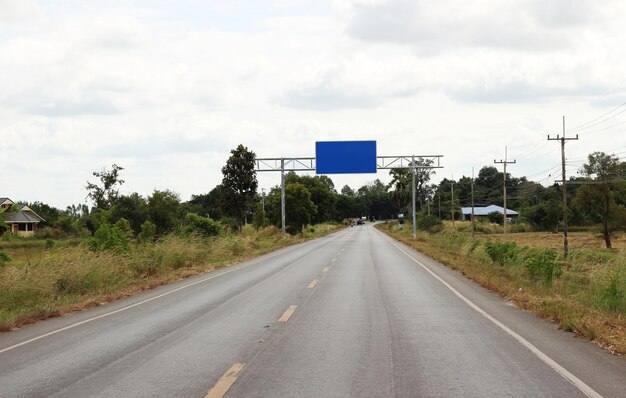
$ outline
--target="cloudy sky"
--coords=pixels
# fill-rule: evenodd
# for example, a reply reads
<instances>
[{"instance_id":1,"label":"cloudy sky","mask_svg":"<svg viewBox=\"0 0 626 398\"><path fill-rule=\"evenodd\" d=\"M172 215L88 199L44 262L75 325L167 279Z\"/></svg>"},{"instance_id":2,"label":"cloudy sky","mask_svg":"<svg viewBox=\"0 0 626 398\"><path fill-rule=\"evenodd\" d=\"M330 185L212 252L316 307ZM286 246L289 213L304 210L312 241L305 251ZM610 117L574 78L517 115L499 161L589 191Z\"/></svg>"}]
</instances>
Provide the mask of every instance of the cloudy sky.
<instances>
[{"instance_id":1,"label":"cloudy sky","mask_svg":"<svg viewBox=\"0 0 626 398\"><path fill-rule=\"evenodd\" d=\"M461 177L503 158L505 145L510 159L518 161L508 169L512 174L547 184L560 176L560 148L556 141L547 141L547 134L562 134L562 115L566 118L567 134L580 134L580 140L567 143L568 174L576 173L588 153L596 150L626 156L626 105L626 54L626 2L619 0L434 0L214 0L0 0L0 195L23 201L42 201L61 208L86 201L84 187L94 172L115 163L124 167L122 192L148 195L155 189L171 189L187 200L192 194L205 193L221 181L221 169L231 149L242 143L262 157L314 157L315 140L377 140L379 155L445 155L435 179ZM333 176L337 188L347 183L355 188L377 177L389 182L388 172L375 174ZM277 173L259 174L260 187L269 188L279 181Z\"/></svg>"}]
</instances>

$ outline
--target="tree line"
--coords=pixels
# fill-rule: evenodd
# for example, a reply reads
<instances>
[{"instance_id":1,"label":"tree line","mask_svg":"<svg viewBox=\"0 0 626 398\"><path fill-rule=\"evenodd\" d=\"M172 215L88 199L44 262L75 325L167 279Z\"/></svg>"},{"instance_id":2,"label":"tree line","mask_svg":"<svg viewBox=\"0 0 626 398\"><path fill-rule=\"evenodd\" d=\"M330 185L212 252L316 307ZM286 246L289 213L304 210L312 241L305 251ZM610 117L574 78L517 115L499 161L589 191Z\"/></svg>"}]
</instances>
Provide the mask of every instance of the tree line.
<instances>
[{"instance_id":1,"label":"tree line","mask_svg":"<svg viewBox=\"0 0 626 398\"><path fill-rule=\"evenodd\" d=\"M232 150L222 170L222 182L207 192L192 195L190 200L182 201L179 195L169 190L157 190L145 197L137 193L121 195L118 188L125 182L120 178L124 168L114 164L111 169L92 173L96 181L88 181L85 188L92 207L84 204L70 206L62 211L40 202L30 203L30 207L45 218L50 230L66 234L79 234L85 230L94 235L102 225L116 225L133 235L155 238L173 231L197 232L211 235L223 230L236 232L246 224L253 224L257 229L271 225L281 226L281 191L279 186L272 187L267 194L259 193L255 169L255 153L240 144ZM399 213L410 214L412 193L412 173L410 169L391 169L391 183L385 184L377 179L355 190L346 184L338 191L330 177L302 175L290 172L285 175L286 223L288 232L297 233L306 225L327 222L337 222L356 217L383 219L395 218ZM585 226L600 225L607 247L611 247L610 236L626 227L626 163L615 156L600 152L595 152L589 155L578 176L570 178L567 186L569 201L567 209L571 225ZM464 176L457 180L443 179L437 184L430 183L434 172L430 159L416 159L416 210L421 214L448 220L460 219L460 208L471 206L471 192L473 184L475 206L502 205L502 189L503 173L492 166L483 166L475 179ZM507 173L507 207L519 212L518 222L525 222L537 230L559 230L563 211L561 184L555 184L546 187L525 177L515 177Z\"/></svg>"}]
</instances>

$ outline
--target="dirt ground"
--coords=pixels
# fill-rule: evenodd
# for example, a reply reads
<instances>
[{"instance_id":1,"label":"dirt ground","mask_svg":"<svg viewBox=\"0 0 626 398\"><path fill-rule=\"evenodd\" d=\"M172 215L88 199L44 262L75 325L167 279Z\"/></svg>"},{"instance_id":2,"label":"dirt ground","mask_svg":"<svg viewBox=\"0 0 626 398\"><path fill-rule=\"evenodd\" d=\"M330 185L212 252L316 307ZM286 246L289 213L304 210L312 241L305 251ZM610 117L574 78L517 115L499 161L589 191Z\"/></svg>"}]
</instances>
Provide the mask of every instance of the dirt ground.
<instances>
[{"instance_id":1,"label":"dirt ground","mask_svg":"<svg viewBox=\"0 0 626 398\"><path fill-rule=\"evenodd\" d=\"M558 250L563 248L563 233L537 232L528 232L526 233L510 233L505 236L501 234L488 234L479 236L488 237L492 239L509 240L513 240L521 244L532 247L551 248ZM605 248L605 243L601 234L588 232L569 232L568 237L569 249L582 249ZM626 234L619 234L611 239L612 245L614 249L626 249Z\"/></svg>"}]
</instances>

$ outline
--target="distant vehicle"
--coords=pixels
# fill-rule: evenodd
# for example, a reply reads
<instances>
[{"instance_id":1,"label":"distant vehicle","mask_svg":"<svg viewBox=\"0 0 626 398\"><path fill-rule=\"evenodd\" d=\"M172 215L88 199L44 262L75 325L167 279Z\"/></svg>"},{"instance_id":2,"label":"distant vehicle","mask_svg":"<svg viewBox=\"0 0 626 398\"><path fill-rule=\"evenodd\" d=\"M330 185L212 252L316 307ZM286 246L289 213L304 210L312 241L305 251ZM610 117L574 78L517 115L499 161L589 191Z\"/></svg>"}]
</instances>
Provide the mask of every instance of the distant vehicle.
<instances>
[{"instance_id":1,"label":"distant vehicle","mask_svg":"<svg viewBox=\"0 0 626 398\"><path fill-rule=\"evenodd\" d=\"M357 221L357 225L363 225L364 223L363 219L358 219Z\"/></svg>"}]
</instances>

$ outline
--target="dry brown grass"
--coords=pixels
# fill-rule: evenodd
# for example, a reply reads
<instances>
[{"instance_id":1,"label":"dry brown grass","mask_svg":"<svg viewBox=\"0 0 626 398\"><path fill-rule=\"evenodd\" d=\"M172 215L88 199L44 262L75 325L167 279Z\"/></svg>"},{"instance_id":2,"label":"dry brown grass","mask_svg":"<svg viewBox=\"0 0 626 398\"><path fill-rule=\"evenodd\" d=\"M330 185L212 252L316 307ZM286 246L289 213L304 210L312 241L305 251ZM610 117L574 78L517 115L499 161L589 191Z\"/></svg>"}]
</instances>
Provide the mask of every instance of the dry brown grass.
<instances>
[{"instance_id":1,"label":"dry brown grass","mask_svg":"<svg viewBox=\"0 0 626 398\"><path fill-rule=\"evenodd\" d=\"M522 260L517 264L505 266L494 265L484 251L481 241L503 239L503 235L477 235L476 239L472 239L470 233L458 233L447 226L444 233L431 235L418 232L418 239L412 240L410 228L398 231L392 227L380 229L447 266L456 269L485 287L516 303L518 307L528 310L540 317L557 323L559 327L588 339L613 353L622 355L626 354L626 300L626 250L607 250L598 247L598 238L591 233L575 233L570 258L559 260L562 275L549 285L530 281ZM560 252L562 248L562 236L542 233L507 234L506 240L515 241L521 245L538 248L552 248ZM616 288L622 295L617 295L616 307L607 309L605 300L612 278L620 278ZM624 243L620 237L616 242Z\"/></svg>"},{"instance_id":2,"label":"dry brown grass","mask_svg":"<svg viewBox=\"0 0 626 398\"><path fill-rule=\"evenodd\" d=\"M480 235L479 238L486 237L484 238L515 241L520 244L532 247L551 248L557 250L563 250L563 233L531 232L525 232L525 233L493 234ZM601 234L586 232L570 232L568 235L568 245L570 249L605 249L605 243ZM626 249L626 235L621 234L612 238L611 242L614 249Z\"/></svg>"},{"instance_id":3,"label":"dry brown grass","mask_svg":"<svg viewBox=\"0 0 626 398\"><path fill-rule=\"evenodd\" d=\"M58 244L48 249L42 244L35 242L29 245L6 245L12 262L0 267L0 331L12 330L25 324L98 305L183 278L238 263L283 247L327 234L342 229L342 225L318 225L298 235L281 239L280 229L270 227L257 232L251 227L245 228L241 234L210 238L170 235L153 244L133 244L128 253L118 253L107 251L93 252L84 244Z\"/></svg>"}]
</instances>

